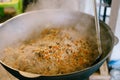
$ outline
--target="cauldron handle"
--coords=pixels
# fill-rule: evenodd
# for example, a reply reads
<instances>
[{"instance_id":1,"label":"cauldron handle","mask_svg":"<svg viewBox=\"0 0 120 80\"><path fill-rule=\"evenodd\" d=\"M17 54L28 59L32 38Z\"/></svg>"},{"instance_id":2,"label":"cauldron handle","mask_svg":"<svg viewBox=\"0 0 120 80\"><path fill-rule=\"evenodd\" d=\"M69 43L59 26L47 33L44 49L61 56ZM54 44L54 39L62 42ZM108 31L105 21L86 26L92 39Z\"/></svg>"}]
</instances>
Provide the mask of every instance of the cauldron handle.
<instances>
[{"instance_id":1,"label":"cauldron handle","mask_svg":"<svg viewBox=\"0 0 120 80\"><path fill-rule=\"evenodd\" d=\"M11 74L17 78L17 79L22 80L41 80L40 77L32 78L25 77L20 74L19 72L14 70L14 71L11 69L7 67L3 64L1 62L1 64L6 70L10 72L10 74ZM41 78L42 78L42 77L41 76Z\"/></svg>"},{"instance_id":2,"label":"cauldron handle","mask_svg":"<svg viewBox=\"0 0 120 80\"><path fill-rule=\"evenodd\" d=\"M114 45L116 45L120 42L119 41L118 37L114 36Z\"/></svg>"}]
</instances>

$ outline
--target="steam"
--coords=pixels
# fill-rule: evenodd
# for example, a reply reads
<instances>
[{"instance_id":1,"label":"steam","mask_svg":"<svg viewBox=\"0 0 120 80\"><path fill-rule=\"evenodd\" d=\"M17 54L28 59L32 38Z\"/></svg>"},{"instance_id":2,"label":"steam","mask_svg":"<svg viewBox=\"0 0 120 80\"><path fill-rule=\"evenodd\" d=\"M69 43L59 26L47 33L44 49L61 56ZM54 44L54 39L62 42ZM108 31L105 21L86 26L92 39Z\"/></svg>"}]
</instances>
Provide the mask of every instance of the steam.
<instances>
[{"instance_id":1,"label":"steam","mask_svg":"<svg viewBox=\"0 0 120 80\"><path fill-rule=\"evenodd\" d=\"M50 9L58 9L71 10L77 11L81 10L81 12L84 8L84 2L86 1L80 0L37 0L37 2L32 2L34 3L29 4L26 10L26 13L28 11L37 10Z\"/></svg>"},{"instance_id":2,"label":"steam","mask_svg":"<svg viewBox=\"0 0 120 80\"><path fill-rule=\"evenodd\" d=\"M26 12L31 11L37 10L52 9L59 9L71 11L76 11L85 12L85 8L88 6L85 5L87 0L82 1L84 0L37 0L37 2L34 2L28 5L26 11ZM79 20L83 23L78 24L78 23L75 25L73 25L77 27L75 28L79 30L81 34L85 36L89 34L90 35L94 36L96 34L95 31L95 27L93 27L94 26L94 22L93 19L89 18L91 19L87 19L89 16L88 17L83 15L80 15L85 17L80 17L80 18ZM64 19L61 19L64 17L60 17L62 18L59 18L58 25L61 21L62 22L64 23ZM71 24L75 23L73 20L70 22L74 22ZM89 29L88 31L88 26L90 26ZM90 7L92 7L91 5ZM92 26L92 29L91 28Z\"/></svg>"},{"instance_id":3,"label":"steam","mask_svg":"<svg viewBox=\"0 0 120 80\"><path fill-rule=\"evenodd\" d=\"M95 32L94 26L94 22L93 18L87 15L80 13L72 12L70 13L65 10L74 10L76 11L80 9L79 6L80 1L82 5L82 0L37 0L37 2L35 3L31 3L26 10L27 11L39 10L44 9L65 9L62 11L52 11L54 12L47 10L49 11L38 12L34 12L31 14L23 15L8 22L4 25L3 26L0 30L0 34L3 34L1 35L0 36L0 48L3 48L12 43L17 44L15 43L21 42L27 39L28 38L32 38L38 36L41 30L47 27L67 27L65 26L69 27L71 26L75 27L76 30L78 30L81 36L90 36L90 38L94 38Z\"/></svg>"}]
</instances>

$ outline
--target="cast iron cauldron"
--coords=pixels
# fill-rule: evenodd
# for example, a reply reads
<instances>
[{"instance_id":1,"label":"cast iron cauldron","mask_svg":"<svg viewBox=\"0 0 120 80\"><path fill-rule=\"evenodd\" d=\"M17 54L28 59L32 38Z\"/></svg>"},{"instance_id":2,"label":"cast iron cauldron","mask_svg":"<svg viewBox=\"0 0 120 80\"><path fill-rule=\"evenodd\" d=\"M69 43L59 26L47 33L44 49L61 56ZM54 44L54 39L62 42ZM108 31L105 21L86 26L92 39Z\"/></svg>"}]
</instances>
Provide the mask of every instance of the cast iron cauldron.
<instances>
[{"instance_id":1,"label":"cast iron cauldron","mask_svg":"<svg viewBox=\"0 0 120 80\"><path fill-rule=\"evenodd\" d=\"M83 13L82 13L78 11L73 11L55 10L43 10L41 11L35 11L22 14L15 17L3 23L0 28L0 48L1 52L5 47L12 45L14 45L20 41L24 41L27 37L32 35L30 35L32 31L36 31L36 32L40 30L45 26L48 24L51 24L57 26L66 26L79 24L79 25L83 27L80 29L85 28L88 30L90 30L91 34L89 36L95 35L95 31L94 18L93 16ZM93 73L97 70L99 69L99 68L103 63L110 55L110 51L111 51L115 43L115 37L112 32L108 25L101 21L100 23L101 31L101 36L103 53L102 55L97 62L92 65L92 66L79 71L74 72L67 74L58 75L50 76L42 76L39 74L35 74L22 71L15 69L5 63L1 60L4 56L4 53L0 53L0 61L3 67L13 75L17 78L21 80L29 80L27 79L34 80L82 80L86 79ZM9 57L11 57L10 55Z\"/></svg>"}]
</instances>

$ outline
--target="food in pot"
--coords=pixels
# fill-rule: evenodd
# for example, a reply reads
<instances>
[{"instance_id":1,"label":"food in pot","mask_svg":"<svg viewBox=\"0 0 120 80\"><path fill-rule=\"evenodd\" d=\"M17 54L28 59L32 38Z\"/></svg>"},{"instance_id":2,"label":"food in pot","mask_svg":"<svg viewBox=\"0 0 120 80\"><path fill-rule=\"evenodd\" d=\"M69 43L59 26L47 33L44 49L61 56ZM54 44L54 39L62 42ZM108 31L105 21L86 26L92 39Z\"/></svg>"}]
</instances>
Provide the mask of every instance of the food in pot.
<instances>
[{"instance_id":1,"label":"food in pot","mask_svg":"<svg viewBox=\"0 0 120 80\"><path fill-rule=\"evenodd\" d=\"M43 29L40 33L40 36L34 39L27 40L25 41L20 45L16 47L7 47L4 51L4 52L6 56L7 57L3 58L3 62L12 67L19 70L27 72L39 74L44 75L51 75L64 74L81 70L88 67L92 65L98 55L97 45L94 41L89 38L85 37L82 37L77 30L71 27L67 28L60 28L50 27L52 28L47 28Z\"/></svg>"}]
</instances>

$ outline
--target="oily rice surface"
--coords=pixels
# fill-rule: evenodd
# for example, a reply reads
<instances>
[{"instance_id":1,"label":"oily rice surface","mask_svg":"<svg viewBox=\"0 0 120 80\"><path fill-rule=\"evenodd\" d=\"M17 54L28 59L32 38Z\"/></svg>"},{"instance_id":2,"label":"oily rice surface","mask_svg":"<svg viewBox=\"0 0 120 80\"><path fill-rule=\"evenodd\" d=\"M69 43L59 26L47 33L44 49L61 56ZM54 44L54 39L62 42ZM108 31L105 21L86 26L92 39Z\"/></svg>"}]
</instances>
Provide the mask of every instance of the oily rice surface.
<instances>
[{"instance_id":1,"label":"oily rice surface","mask_svg":"<svg viewBox=\"0 0 120 80\"><path fill-rule=\"evenodd\" d=\"M79 36L79 32L78 31L73 29L74 28L46 28L41 32L39 37L35 39L32 39L25 41L20 45L16 47L6 47L8 48L4 49L4 52L6 56L3 58L3 62L4 62L8 65L19 70L34 73L44 75L49 75L64 74L76 71L89 67L94 61L98 55L97 46L97 44L93 41L89 39Z\"/></svg>"}]
</instances>

